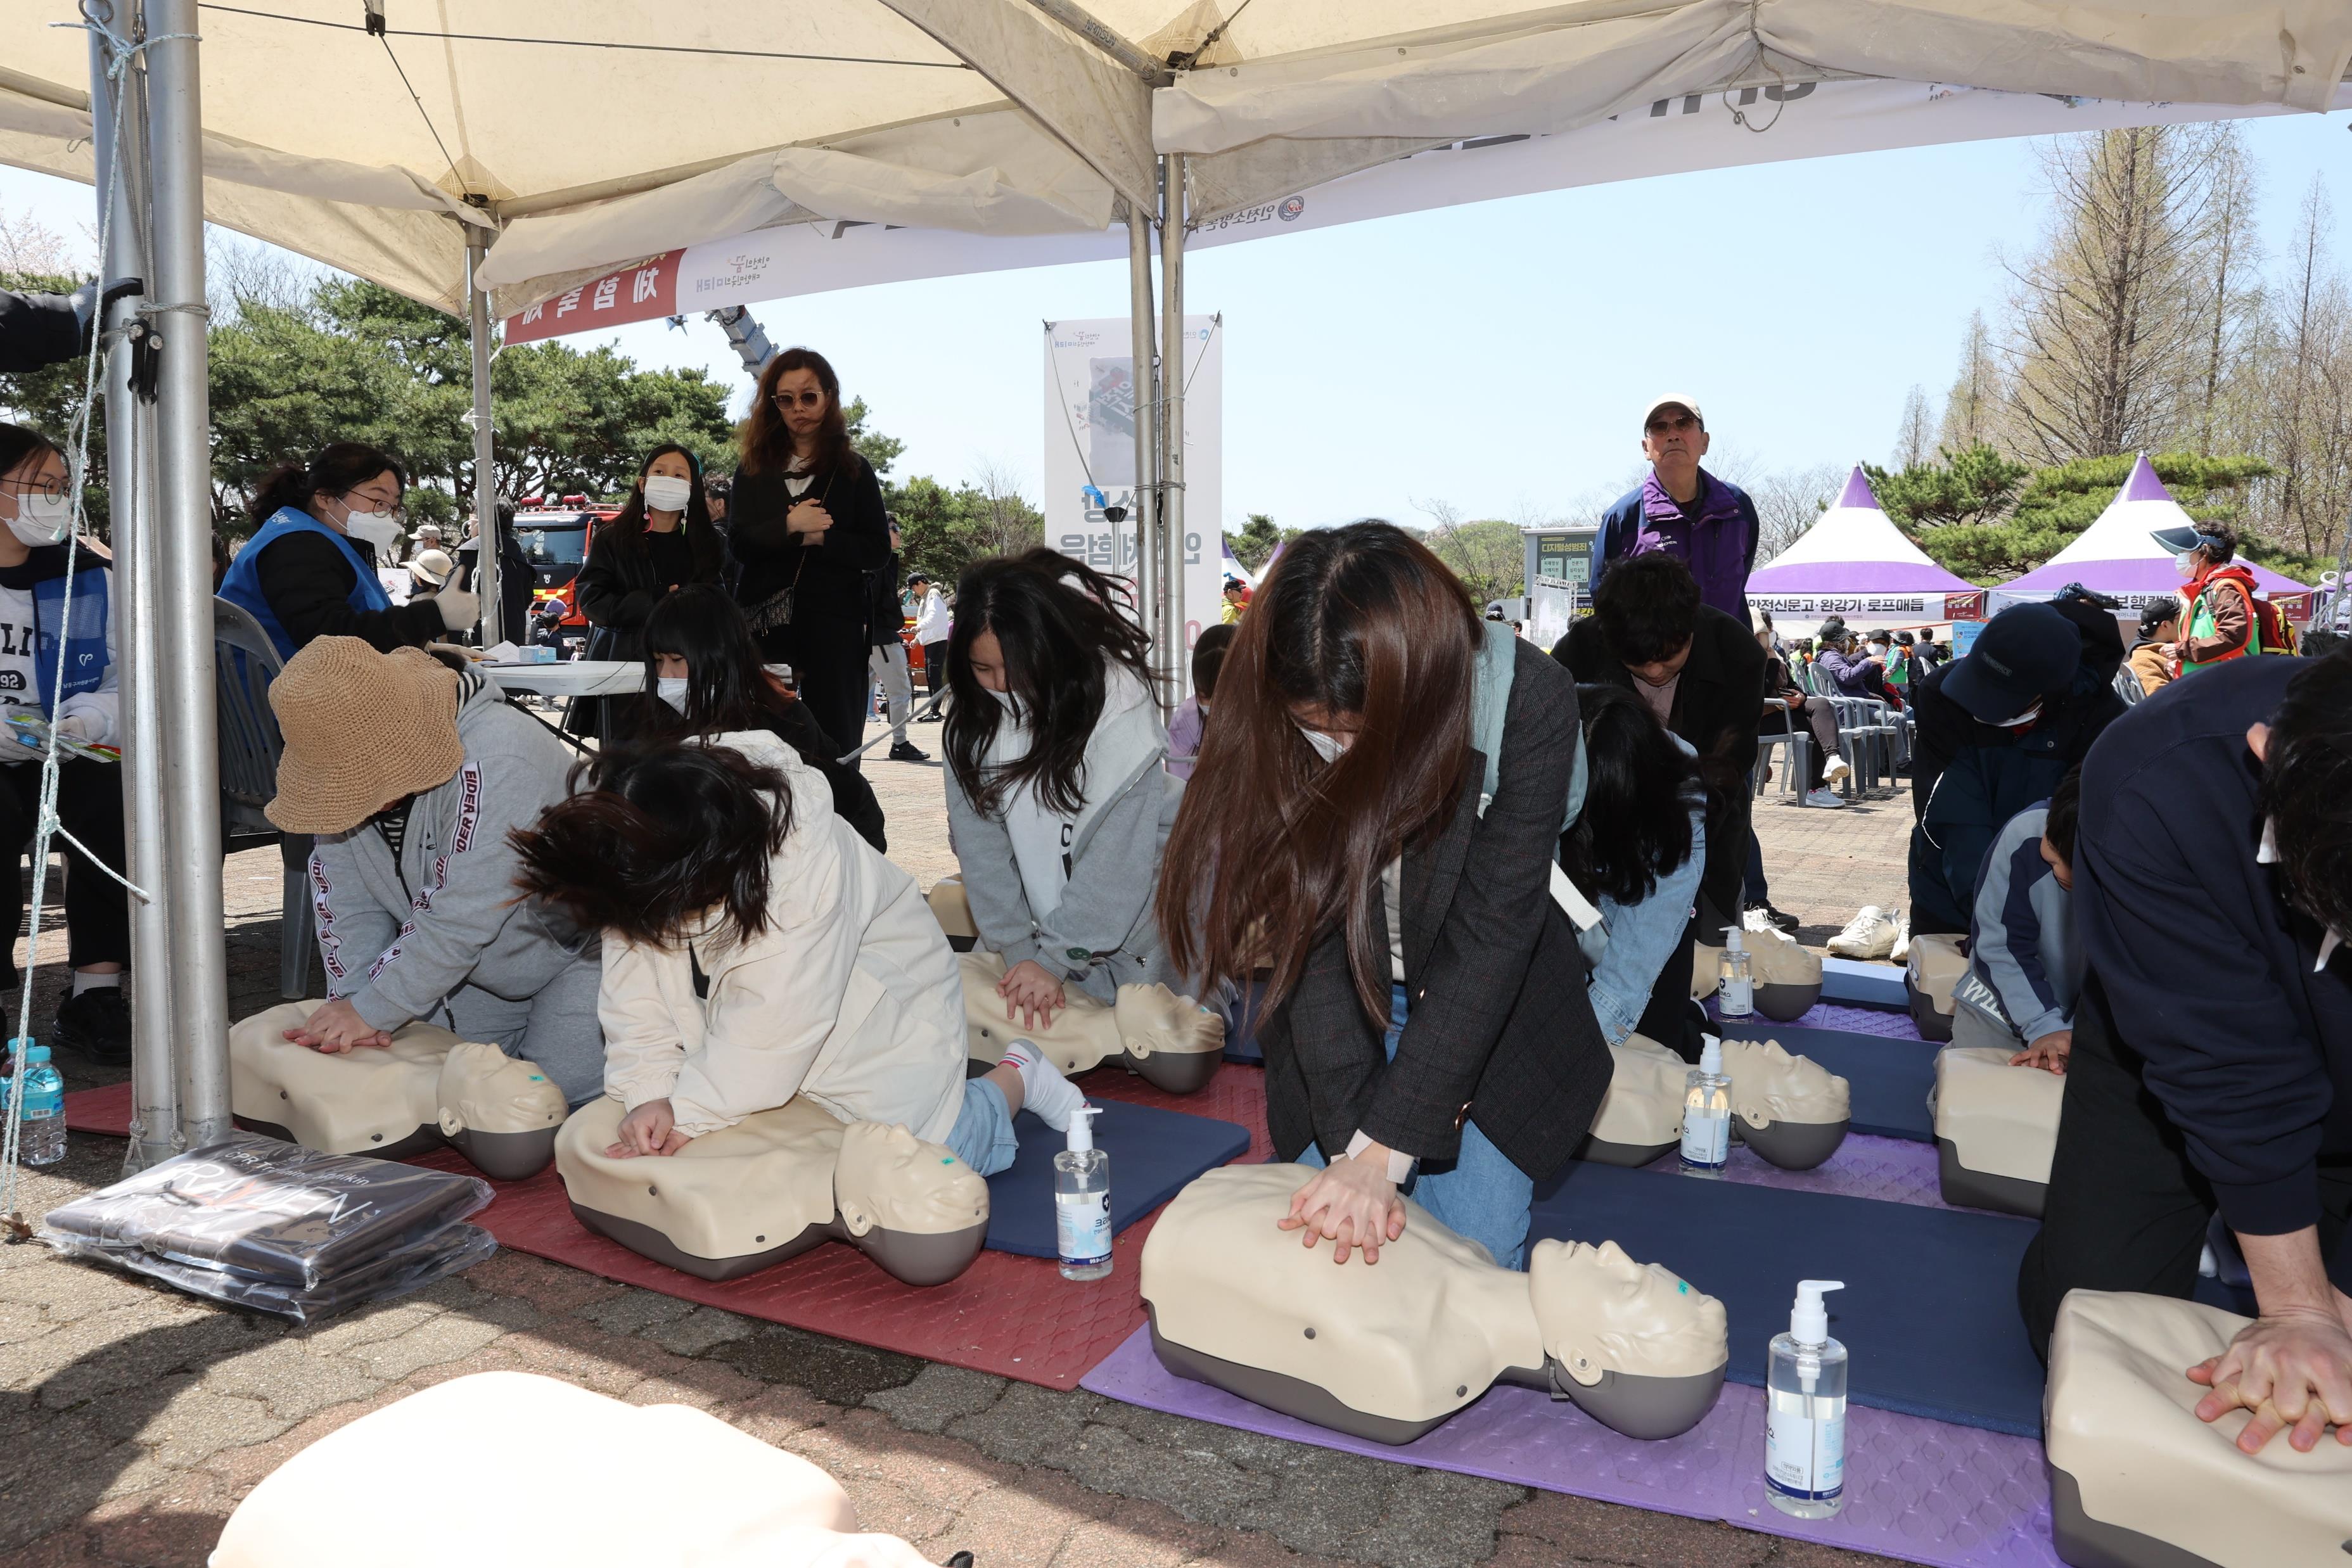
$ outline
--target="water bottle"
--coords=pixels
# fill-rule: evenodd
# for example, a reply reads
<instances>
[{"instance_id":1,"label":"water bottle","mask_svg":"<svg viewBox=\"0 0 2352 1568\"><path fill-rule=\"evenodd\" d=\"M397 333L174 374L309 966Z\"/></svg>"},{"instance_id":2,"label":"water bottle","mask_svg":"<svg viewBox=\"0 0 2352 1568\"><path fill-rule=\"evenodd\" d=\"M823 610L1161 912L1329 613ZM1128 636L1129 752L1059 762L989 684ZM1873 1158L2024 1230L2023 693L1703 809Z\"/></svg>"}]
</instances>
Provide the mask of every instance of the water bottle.
<instances>
[{"instance_id":1,"label":"water bottle","mask_svg":"<svg viewBox=\"0 0 2352 1568\"><path fill-rule=\"evenodd\" d=\"M37 1167L61 1162L67 1150L62 1078L50 1063L50 1049L21 1038L12 1042L19 1065L22 1101L19 1153L21 1163Z\"/></svg>"}]
</instances>

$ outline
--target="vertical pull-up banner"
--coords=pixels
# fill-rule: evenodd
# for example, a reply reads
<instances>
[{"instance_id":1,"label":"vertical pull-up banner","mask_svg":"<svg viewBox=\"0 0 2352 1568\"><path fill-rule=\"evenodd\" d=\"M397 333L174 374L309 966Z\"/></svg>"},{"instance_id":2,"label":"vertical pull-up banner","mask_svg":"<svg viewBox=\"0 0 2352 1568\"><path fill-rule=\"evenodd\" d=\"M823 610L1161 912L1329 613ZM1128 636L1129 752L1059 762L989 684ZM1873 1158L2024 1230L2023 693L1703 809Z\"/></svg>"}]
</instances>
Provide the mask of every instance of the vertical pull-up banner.
<instances>
[{"instance_id":1,"label":"vertical pull-up banner","mask_svg":"<svg viewBox=\"0 0 2352 1568\"><path fill-rule=\"evenodd\" d=\"M1045 322L1044 498L1045 538L1049 547L1133 585L1137 581L1134 442L1135 420L1153 413L1139 407L1129 318ZM1222 322L1217 316L1187 317L1184 333L1184 535L1181 549L1185 598L1183 644L1188 655L1202 627L1216 623L1222 613ZM1114 525L1103 516L1106 505L1126 508L1125 520Z\"/></svg>"}]
</instances>

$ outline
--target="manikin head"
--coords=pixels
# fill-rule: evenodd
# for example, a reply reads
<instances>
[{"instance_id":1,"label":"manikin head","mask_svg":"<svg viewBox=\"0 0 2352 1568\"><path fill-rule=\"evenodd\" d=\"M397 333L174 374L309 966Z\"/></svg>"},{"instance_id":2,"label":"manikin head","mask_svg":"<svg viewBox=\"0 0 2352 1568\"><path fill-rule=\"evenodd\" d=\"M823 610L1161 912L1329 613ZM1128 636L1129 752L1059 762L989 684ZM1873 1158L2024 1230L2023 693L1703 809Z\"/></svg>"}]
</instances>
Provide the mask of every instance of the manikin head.
<instances>
[{"instance_id":1,"label":"manikin head","mask_svg":"<svg viewBox=\"0 0 2352 1568\"><path fill-rule=\"evenodd\" d=\"M1530 1258L1530 1288L1546 1350L1576 1383L1589 1387L1607 1374L1672 1377L1702 1375L1724 1365L1727 1359L1727 1315L1721 1302L1696 1290L1661 1264L1636 1262L1612 1241L1592 1244L1548 1240L1538 1244Z\"/></svg>"},{"instance_id":2,"label":"manikin head","mask_svg":"<svg viewBox=\"0 0 2352 1568\"><path fill-rule=\"evenodd\" d=\"M845 1128L835 1176L835 1197L844 1224L853 1235L863 1236L874 1228L913 1235L934 1235L968 1230L987 1221L990 1202L984 1179L944 1147L920 1140L904 1126L859 1121Z\"/></svg>"},{"instance_id":3,"label":"manikin head","mask_svg":"<svg viewBox=\"0 0 2352 1568\"><path fill-rule=\"evenodd\" d=\"M1222 1020L1191 998L1178 995L1163 984L1131 984L1120 987L1113 1008L1117 1030L1127 1051L1139 1057L1159 1052L1187 1053L1222 1048L1224 1040Z\"/></svg>"},{"instance_id":4,"label":"manikin head","mask_svg":"<svg viewBox=\"0 0 2352 1568\"><path fill-rule=\"evenodd\" d=\"M452 1046L443 1059L438 1085L438 1122L444 1135L453 1137L464 1131L497 1134L531 1133L551 1129L564 1119L567 1108L562 1091L534 1064L507 1056L495 1043L462 1042Z\"/></svg>"},{"instance_id":5,"label":"manikin head","mask_svg":"<svg viewBox=\"0 0 2352 1568\"><path fill-rule=\"evenodd\" d=\"M1780 1123L1819 1124L1843 1122L1850 1117L1849 1083L1805 1057L1790 1055L1777 1041L1723 1040L1725 1072L1734 1080L1734 1113L1754 1128Z\"/></svg>"}]
</instances>

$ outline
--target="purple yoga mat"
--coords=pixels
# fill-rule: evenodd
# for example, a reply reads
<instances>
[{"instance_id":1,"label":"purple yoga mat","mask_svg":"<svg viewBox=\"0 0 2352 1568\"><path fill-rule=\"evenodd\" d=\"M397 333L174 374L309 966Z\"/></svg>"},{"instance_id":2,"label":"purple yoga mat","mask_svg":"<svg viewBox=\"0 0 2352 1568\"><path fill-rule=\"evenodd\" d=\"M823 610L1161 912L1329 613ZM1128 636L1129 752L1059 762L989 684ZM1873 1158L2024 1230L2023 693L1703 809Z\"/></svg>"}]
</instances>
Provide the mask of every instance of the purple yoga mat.
<instances>
[{"instance_id":1,"label":"purple yoga mat","mask_svg":"<svg viewBox=\"0 0 2352 1568\"><path fill-rule=\"evenodd\" d=\"M1934 1207L1952 1207L1941 1200L1937 1153L1934 1145L1851 1133L1832 1157L1811 1171L1790 1171L1772 1166L1746 1146L1735 1146L1719 1179L1734 1183L1805 1191L1817 1191ZM1643 1169L1681 1176L1678 1153L1671 1153Z\"/></svg>"},{"instance_id":2,"label":"purple yoga mat","mask_svg":"<svg viewBox=\"0 0 2352 1568\"><path fill-rule=\"evenodd\" d=\"M2030 1439L1849 1406L1846 1504L1837 1518L1822 1521L1796 1521L1769 1505L1762 1482L1764 1406L1760 1390L1727 1384L1710 1415L1687 1435L1660 1443L1623 1438L1565 1403L1533 1390L1500 1387L1412 1444L1394 1448L1338 1434L1168 1373L1152 1354L1148 1330L1139 1330L1080 1381L1089 1392L1147 1408L1319 1447L1746 1528L1947 1568L2063 1568L2051 1544L2050 1497L2041 1445Z\"/></svg>"},{"instance_id":3,"label":"purple yoga mat","mask_svg":"<svg viewBox=\"0 0 2352 1568\"><path fill-rule=\"evenodd\" d=\"M1907 1012L1822 1001L1789 1022L1789 1026L1827 1030L1886 1038L1917 1040L1923 1038ZM1774 1022L1759 1013L1741 1021L1769 1030ZM1709 1017L1720 1019L1712 996L1705 1002Z\"/></svg>"}]
</instances>

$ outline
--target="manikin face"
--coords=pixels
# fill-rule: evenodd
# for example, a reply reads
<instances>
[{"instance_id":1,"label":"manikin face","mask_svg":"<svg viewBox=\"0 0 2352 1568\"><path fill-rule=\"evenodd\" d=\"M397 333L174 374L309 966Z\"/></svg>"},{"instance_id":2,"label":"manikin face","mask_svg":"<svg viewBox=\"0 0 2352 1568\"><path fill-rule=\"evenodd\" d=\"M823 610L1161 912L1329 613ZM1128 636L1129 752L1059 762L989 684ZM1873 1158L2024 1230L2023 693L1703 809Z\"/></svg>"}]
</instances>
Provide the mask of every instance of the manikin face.
<instances>
[{"instance_id":1,"label":"manikin face","mask_svg":"<svg viewBox=\"0 0 2352 1568\"><path fill-rule=\"evenodd\" d=\"M1606 1372L1660 1376L1695 1375L1724 1364L1727 1325L1724 1307L1659 1264L1636 1262L1612 1240L1599 1244L1539 1242L1530 1272L1538 1317L1545 1328L1546 1346L1580 1384L1591 1384Z\"/></svg>"},{"instance_id":2,"label":"manikin face","mask_svg":"<svg viewBox=\"0 0 2352 1568\"><path fill-rule=\"evenodd\" d=\"M535 1065L506 1056L494 1043L463 1042L452 1047L443 1064L438 1089L439 1122L446 1135L467 1130L488 1133L514 1133L546 1130L562 1123L567 1111L562 1092Z\"/></svg>"},{"instance_id":3,"label":"manikin face","mask_svg":"<svg viewBox=\"0 0 2352 1568\"><path fill-rule=\"evenodd\" d=\"M1734 1110L1752 1125L1762 1126L1780 1122L1813 1124L1841 1121L1850 1115L1850 1089L1848 1083L1808 1058L1790 1055L1777 1041L1723 1040L1725 1072L1734 1080Z\"/></svg>"},{"instance_id":4,"label":"manikin face","mask_svg":"<svg viewBox=\"0 0 2352 1568\"><path fill-rule=\"evenodd\" d=\"M1189 998L1177 995L1168 986L1130 984L1119 988L1115 1003L1114 1018L1122 1044L1139 1055L1155 1052L1187 1053L1223 1048L1223 1030L1215 1016Z\"/></svg>"},{"instance_id":5,"label":"manikin face","mask_svg":"<svg viewBox=\"0 0 2352 1568\"><path fill-rule=\"evenodd\" d=\"M943 1147L919 1140L904 1126L860 1121L845 1128L835 1185L845 1221L856 1235L874 1227L903 1233L930 1235L963 1230L986 1220L989 1196L984 1179Z\"/></svg>"},{"instance_id":6,"label":"manikin face","mask_svg":"<svg viewBox=\"0 0 2352 1568\"><path fill-rule=\"evenodd\" d=\"M1643 435L1642 449L1668 489L1678 488L1694 478L1700 462L1709 449L1709 436L1688 409L1671 402L1659 408L1651 417Z\"/></svg>"}]
</instances>

